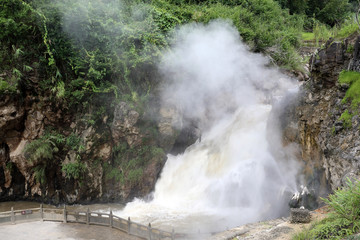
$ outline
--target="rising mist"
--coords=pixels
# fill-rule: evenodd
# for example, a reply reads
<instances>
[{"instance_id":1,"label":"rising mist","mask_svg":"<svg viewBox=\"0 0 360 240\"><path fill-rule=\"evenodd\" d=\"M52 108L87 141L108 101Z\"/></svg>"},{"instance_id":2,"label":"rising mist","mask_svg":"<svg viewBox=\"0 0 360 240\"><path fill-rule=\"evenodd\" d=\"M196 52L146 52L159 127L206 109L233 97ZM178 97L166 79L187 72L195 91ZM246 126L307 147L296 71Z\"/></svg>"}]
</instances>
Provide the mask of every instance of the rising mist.
<instances>
[{"instance_id":1,"label":"rising mist","mask_svg":"<svg viewBox=\"0 0 360 240\"><path fill-rule=\"evenodd\" d=\"M206 25L200 24L192 24L181 27L174 36L175 41L169 51L165 53L159 67L164 80L162 88L163 105L175 107L188 119L197 120L201 129L201 138L182 154L175 156L169 155L167 161L155 188L152 201L146 202L139 200L129 203L121 214L126 217L130 216L140 221L147 222L163 228L170 225L181 231L200 232L210 232L219 231L242 224L281 216L287 210L287 200L284 196L285 191L293 192L296 187L296 176L298 168L295 160L289 153L282 159L273 155L274 150L283 151L279 133L275 127L269 131L272 126L268 121L272 103L278 102L290 89L296 88L295 83L274 68L270 67L268 59L260 54L251 53L241 40L237 31L230 23L223 21L215 21ZM279 142L270 145L267 139ZM266 135L271 132L271 139ZM177 123L183 126L186 122Z\"/></svg>"}]
</instances>

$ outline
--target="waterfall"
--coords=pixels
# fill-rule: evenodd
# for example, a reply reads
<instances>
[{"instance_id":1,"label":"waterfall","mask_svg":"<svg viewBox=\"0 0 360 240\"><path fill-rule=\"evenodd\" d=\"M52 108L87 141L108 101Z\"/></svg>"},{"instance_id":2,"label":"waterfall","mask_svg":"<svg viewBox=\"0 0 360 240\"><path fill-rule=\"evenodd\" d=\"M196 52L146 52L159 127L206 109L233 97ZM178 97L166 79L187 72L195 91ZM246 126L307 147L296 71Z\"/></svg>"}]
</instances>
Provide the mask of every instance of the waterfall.
<instances>
[{"instance_id":1,"label":"waterfall","mask_svg":"<svg viewBox=\"0 0 360 240\"><path fill-rule=\"evenodd\" d=\"M186 117L198 120L202 130L201 139L177 156L169 155L153 193L151 202L137 199L127 205L120 215L139 221L163 228L169 226L184 232L210 232L219 231L246 223L272 218L279 217L287 206L283 193L294 190L297 170L295 159L274 159L272 146L280 147L275 151L282 151L280 142L269 144L268 139L281 139L281 137L267 138L268 128L272 127L268 122L273 102L285 94L287 90L294 87L294 83L275 69L268 67L268 61L265 57L250 52L242 42L237 31L230 23L218 21L206 25L192 24L182 27L175 35L177 39L170 51L165 54L159 68L167 82L163 86L163 103L178 106ZM280 134L272 130L272 134Z\"/></svg>"}]
</instances>

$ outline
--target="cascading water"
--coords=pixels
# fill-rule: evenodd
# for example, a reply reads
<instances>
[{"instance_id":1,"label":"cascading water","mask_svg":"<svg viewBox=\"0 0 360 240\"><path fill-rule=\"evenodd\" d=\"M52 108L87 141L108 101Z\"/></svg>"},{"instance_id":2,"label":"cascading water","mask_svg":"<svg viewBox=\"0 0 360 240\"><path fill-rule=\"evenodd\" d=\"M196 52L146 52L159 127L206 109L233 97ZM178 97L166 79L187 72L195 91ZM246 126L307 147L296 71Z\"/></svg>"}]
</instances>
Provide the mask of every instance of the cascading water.
<instances>
[{"instance_id":1,"label":"cascading water","mask_svg":"<svg viewBox=\"0 0 360 240\"><path fill-rule=\"evenodd\" d=\"M202 130L202 137L182 154L175 156L169 155L153 194L152 200L148 202L138 199L128 204L123 211L117 214L145 223L151 222L153 226L164 228L173 227L178 231L191 232L214 232L246 223L279 216L286 207L286 201L282 196L284 191L295 192L295 177L297 170L292 159L275 159L271 153L273 151L286 151L281 148L281 143L271 143L271 147L277 146L279 148L270 150L267 133L272 126L268 124L271 108L270 101L282 96L288 89L294 87L291 81L277 71L266 66L267 60L262 56L250 53L242 43L237 32L230 24L218 21L205 25L188 25L180 29L175 36L177 40L171 51L165 54L160 69L167 82L163 88L164 104L177 106L187 118L198 120ZM180 121L183 126L187 123ZM281 138L271 137L272 140ZM277 134L275 130L271 134Z\"/></svg>"}]
</instances>

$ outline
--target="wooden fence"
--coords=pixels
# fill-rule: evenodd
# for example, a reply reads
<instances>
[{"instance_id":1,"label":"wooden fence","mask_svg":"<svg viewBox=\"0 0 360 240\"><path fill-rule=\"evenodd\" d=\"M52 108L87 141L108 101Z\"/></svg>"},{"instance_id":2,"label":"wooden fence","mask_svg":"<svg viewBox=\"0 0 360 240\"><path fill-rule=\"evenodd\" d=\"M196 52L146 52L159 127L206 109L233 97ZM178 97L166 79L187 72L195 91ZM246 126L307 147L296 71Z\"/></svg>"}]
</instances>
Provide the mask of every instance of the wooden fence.
<instances>
[{"instance_id":1,"label":"wooden fence","mask_svg":"<svg viewBox=\"0 0 360 240\"><path fill-rule=\"evenodd\" d=\"M17 223L40 220L41 221L50 221L68 223L79 223L104 226L114 228L131 235L150 240L175 240L175 235L174 230L170 232L165 231L151 227L151 223L147 226L140 224L131 221L130 216L127 220L119 217L112 214L112 210L110 213L90 212L88 208L86 212L67 210L65 206L63 209L53 208L44 208L41 204L39 208L35 208L23 210L15 210L11 207L11 211L5 212L0 212L0 224L7 223Z\"/></svg>"}]
</instances>

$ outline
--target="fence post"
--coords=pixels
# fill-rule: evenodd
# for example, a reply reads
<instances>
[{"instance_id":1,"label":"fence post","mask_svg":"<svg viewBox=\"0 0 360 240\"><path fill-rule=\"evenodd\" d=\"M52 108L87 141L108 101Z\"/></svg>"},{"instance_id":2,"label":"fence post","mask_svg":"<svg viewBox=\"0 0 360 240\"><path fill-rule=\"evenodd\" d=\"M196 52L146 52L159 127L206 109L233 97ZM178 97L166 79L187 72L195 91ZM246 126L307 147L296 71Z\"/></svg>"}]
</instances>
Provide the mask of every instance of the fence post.
<instances>
[{"instance_id":1,"label":"fence post","mask_svg":"<svg viewBox=\"0 0 360 240\"><path fill-rule=\"evenodd\" d=\"M127 232L130 236L131 232L131 220L129 216L128 218L128 223L127 221L128 225L128 230Z\"/></svg>"},{"instance_id":2,"label":"fence post","mask_svg":"<svg viewBox=\"0 0 360 240\"><path fill-rule=\"evenodd\" d=\"M12 224L15 224L15 216L14 209L15 208L11 207L11 220Z\"/></svg>"},{"instance_id":3,"label":"fence post","mask_svg":"<svg viewBox=\"0 0 360 240\"><path fill-rule=\"evenodd\" d=\"M89 217L90 213L89 208L87 208L86 217L86 224L89 225L90 219L90 215Z\"/></svg>"},{"instance_id":4,"label":"fence post","mask_svg":"<svg viewBox=\"0 0 360 240\"><path fill-rule=\"evenodd\" d=\"M110 220L109 225L112 229L113 225L113 215L112 210L110 210L110 214L109 219Z\"/></svg>"},{"instance_id":5,"label":"fence post","mask_svg":"<svg viewBox=\"0 0 360 240\"><path fill-rule=\"evenodd\" d=\"M175 238L175 232L173 227L171 235L171 239L174 240Z\"/></svg>"},{"instance_id":6,"label":"fence post","mask_svg":"<svg viewBox=\"0 0 360 240\"><path fill-rule=\"evenodd\" d=\"M149 223L148 227L148 231L149 235L148 240L152 240L152 236L151 223Z\"/></svg>"},{"instance_id":7,"label":"fence post","mask_svg":"<svg viewBox=\"0 0 360 240\"><path fill-rule=\"evenodd\" d=\"M41 221L43 221L43 204L40 204L40 213Z\"/></svg>"},{"instance_id":8,"label":"fence post","mask_svg":"<svg viewBox=\"0 0 360 240\"><path fill-rule=\"evenodd\" d=\"M67 216L66 205L64 205L63 214L64 219L63 220L64 223L67 223Z\"/></svg>"}]
</instances>

